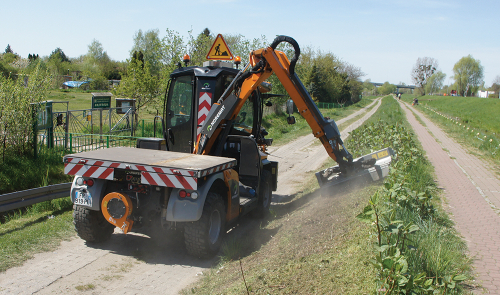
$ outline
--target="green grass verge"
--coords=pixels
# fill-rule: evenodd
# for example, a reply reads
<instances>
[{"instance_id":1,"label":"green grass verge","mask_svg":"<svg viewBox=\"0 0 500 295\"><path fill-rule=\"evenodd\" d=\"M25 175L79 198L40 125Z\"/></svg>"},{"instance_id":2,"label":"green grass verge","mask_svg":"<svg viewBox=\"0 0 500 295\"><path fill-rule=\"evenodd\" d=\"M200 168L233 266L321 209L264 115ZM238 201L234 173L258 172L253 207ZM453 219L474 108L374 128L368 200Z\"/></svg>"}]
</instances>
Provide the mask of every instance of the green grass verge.
<instances>
[{"instance_id":1,"label":"green grass verge","mask_svg":"<svg viewBox=\"0 0 500 295\"><path fill-rule=\"evenodd\" d=\"M294 114L296 120L296 124L288 125L286 119L288 115L284 113L282 114L274 114L264 117L262 124L269 133L268 138L273 138L273 143L277 145L284 144L301 136L303 136L311 133L311 129L304 118L298 114ZM320 109L324 117L328 117L332 119L337 120L347 116L369 105L377 97L371 97L369 98L364 98L360 101L344 108L328 109Z\"/></svg>"},{"instance_id":2,"label":"green grass verge","mask_svg":"<svg viewBox=\"0 0 500 295\"><path fill-rule=\"evenodd\" d=\"M397 293L414 292L418 294L433 291L443 294L453 294L467 292L468 286L462 281L471 279L471 260L466 256L467 246L454 229L451 221L440 207L441 203L433 179L433 168L426 159L420 145L414 140L415 136L408 124L396 100L386 97L377 113L365 126L354 131L346 144L365 147L356 152L362 154L388 146L394 147L397 155L391 166L391 173L384 181L384 187L371 197L370 202L358 216L359 219L372 224L372 232L376 238L374 240L373 264L378 273L377 280L377 288L380 292Z\"/></svg>"}]
</instances>

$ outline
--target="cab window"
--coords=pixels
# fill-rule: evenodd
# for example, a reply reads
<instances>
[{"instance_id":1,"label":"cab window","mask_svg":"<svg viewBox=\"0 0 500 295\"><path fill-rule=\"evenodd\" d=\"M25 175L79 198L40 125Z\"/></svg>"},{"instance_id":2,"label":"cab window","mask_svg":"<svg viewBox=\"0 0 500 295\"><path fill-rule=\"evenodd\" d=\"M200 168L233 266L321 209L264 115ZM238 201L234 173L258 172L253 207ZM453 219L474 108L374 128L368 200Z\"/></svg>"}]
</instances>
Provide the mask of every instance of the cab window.
<instances>
[{"instance_id":1,"label":"cab window","mask_svg":"<svg viewBox=\"0 0 500 295\"><path fill-rule=\"evenodd\" d=\"M181 125L191 120L192 95L193 95L192 79L191 76L183 76L176 79L174 85L173 91L169 105L169 109L170 115L169 121L171 127Z\"/></svg>"},{"instance_id":2,"label":"cab window","mask_svg":"<svg viewBox=\"0 0 500 295\"><path fill-rule=\"evenodd\" d=\"M253 96L250 96L244 104L235 120L234 127L235 131L240 134L249 135L253 133L254 119L254 101Z\"/></svg>"}]
</instances>

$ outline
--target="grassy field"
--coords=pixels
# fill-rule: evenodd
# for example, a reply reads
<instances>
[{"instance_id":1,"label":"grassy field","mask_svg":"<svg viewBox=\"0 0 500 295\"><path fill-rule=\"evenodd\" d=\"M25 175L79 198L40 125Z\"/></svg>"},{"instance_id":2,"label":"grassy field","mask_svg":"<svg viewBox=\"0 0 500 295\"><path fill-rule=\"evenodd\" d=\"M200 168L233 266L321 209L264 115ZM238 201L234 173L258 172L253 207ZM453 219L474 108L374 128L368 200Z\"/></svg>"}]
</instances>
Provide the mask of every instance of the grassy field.
<instances>
[{"instance_id":1,"label":"grassy field","mask_svg":"<svg viewBox=\"0 0 500 295\"><path fill-rule=\"evenodd\" d=\"M225 243L220 263L202 276L201 280L184 290L182 294L244 294L248 291L252 294L370 294L375 285L371 278L375 276L375 271L367 266L371 251L371 243L367 237L369 233L369 225L356 221L355 216L360 210L360 204L364 204L378 188L377 184L356 190L352 187L338 187L333 195L326 197L320 196L315 179L311 178L304 191L292 196L286 203L274 205L272 209L273 217L266 223L252 229L242 237L230 237Z\"/></svg>"},{"instance_id":2,"label":"grassy field","mask_svg":"<svg viewBox=\"0 0 500 295\"><path fill-rule=\"evenodd\" d=\"M462 97L425 96L419 98L419 105L415 107L420 111L425 113L427 117L440 126L447 134L453 138L470 152L475 155L483 158L493 164L490 166L500 174L500 117L497 115L500 111L500 100L491 98ZM403 96L403 100L410 102L413 98L409 96Z\"/></svg>"},{"instance_id":3,"label":"grassy field","mask_svg":"<svg viewBox=\"0 0 500 295\"><path fill-rule=\"evenodd\" d=\"M469 97L434 96L425 96L419 98L419 102L432 108L438 110L442 113L450 117L454 117L458 121L469 126L479 129L479 128L487 135L491 134L500 135L500 116L498 115L500 112L500 99L487 98Z\"/></svg>"}]
</instances>

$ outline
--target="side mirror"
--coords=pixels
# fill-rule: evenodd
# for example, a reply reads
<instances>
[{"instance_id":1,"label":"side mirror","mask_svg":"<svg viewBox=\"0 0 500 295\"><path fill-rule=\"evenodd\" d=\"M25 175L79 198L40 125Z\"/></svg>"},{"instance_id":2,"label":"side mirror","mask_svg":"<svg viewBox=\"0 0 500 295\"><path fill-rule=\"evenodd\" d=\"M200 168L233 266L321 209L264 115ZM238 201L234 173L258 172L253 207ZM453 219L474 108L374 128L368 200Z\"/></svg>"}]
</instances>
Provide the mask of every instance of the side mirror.
<instances>
[{"instance_id":1,"label":"side mirror","mask_svg":"<svg viewBox=\"0 0 500 295\"><path fill-rule=\"evenodd\" d=\"M287 113L288 114L290 115L293 114L294 106L293 100L289 99L286 103Z\"/></svg>"}]
</instances>

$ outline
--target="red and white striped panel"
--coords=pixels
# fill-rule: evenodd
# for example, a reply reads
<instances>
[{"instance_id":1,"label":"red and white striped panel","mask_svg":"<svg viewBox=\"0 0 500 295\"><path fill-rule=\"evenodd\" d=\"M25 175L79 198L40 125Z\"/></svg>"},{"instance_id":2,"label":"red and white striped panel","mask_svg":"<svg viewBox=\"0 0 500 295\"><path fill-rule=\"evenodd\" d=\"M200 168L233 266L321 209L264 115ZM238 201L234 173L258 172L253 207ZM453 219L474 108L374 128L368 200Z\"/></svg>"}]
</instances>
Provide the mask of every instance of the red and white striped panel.
<instances>
[{"instance_id":1,"label":"red and white striped panel","mask_svg":"<svg viewBox=\"0 0 500 295\"><path fill-rule=\"evenodd\" d=\"M182 188L192 190L197 190L197 178L191 177L186 177L179 175L172 175L159 173L141 172L141 183L146 184L158 186L172 187L177 188Z\"/></svg>"},{"instance_id":2,"label":"red and white striped panel","mask_svg":"<svg viewBox=\"0 0 500 295\"><path fill-rule=\"evenodd\" d=\"M198 115L198 121L197 136L200 134L202 126L211 108L212 102L212 96L213 94L209 92L200 92L199 102Z\"/></svg>"},{"instance_id":3,"label":"red and white striped panel","mask_svg":"<svg viewBox=\"0 0 500 295\"><path fill-rule=\"evenodd\" d=\"M141 183L152 185L197 190L197 181L199 177L203 177L214 173L228 169L236 165L235 161L202 171L198 173L195 171L179 169L165 168L152 166L123 163L119 163L107 161L92 160L88 160L81 158L66 158L64 173L70 175L75 175L102 179L113 180L114 176L114 168L127 169L141 171Z\"/></svg>"},{"instance_id":4,"label":"red and white striped panel","mask_svg":"<svg viewBox=\"0 0 500 295\"><path fill-rule=\"evenodd\" d=\"M81 174L82 172L77 173L82 167L74 167L84 165L92 166L96 166L112 168L128 169L132 170L153 172L158 173L174 174L189 177L197 177L196 172L191 170L177 169L165 168L152 166L131 164L127 163L123 163L106 161L93 160L89 160L82 158L65 158L65 174L82 176Z\"/></svg>"},{"instance_id":5,"label":"red and white striped panel","mask_svg":"<svg viewBox=\"0 0 500 295\"><path fill-rule=\"evenodd\" d=\"M201 172L201 177L203 177L214 173L228 169L236 165L236 161L232 162L222 165L209 169L205 170Z\"/></svg>"},{"instance_id":6,"label":"red and white striped panel","mask_svg":"<svg viewBox=\"0 0 500 295\"><path fill-rule=\"evenodd\" d=\"M114 169L106 165L102 165L106 162L102 161L97 161L77 161L77 163L72 163L70 160L69 163L65 163L64 173L70 175L76 175L86 177L113 180L114 174Z\"/></svg>"}]
</instances>

